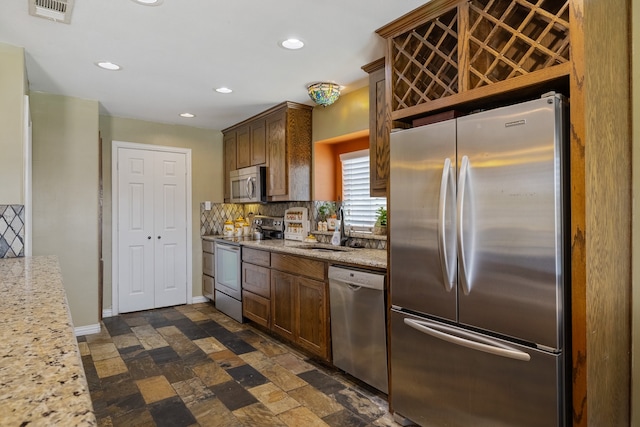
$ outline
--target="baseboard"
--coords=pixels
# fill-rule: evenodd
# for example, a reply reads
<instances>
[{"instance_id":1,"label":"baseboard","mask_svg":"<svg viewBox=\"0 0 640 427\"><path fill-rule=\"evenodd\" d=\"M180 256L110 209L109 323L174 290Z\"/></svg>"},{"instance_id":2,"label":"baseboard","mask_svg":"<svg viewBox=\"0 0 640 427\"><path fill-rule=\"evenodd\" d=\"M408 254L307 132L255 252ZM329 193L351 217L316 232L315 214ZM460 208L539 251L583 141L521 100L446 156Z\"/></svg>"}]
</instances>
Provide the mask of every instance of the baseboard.
<instances>
[{"instance_id":1,"label":"baseboard","mask_svg":"<svg viewBox=\"0 0 640 427\"><path fill-rule=\"evenodd\" d=\"M210 301L209 299L204 296L196 296L192 298L192 304L201 303L205 303Z\"/></svg>"},{"instance_id":2,"label":"baseboard","mask_svg":"<svg viewBox=\"0 0 640 427\"><path fill-rule=\"evenodd\" d=\"M81 336L98 333L101 331L101 327L99 323L98 324L88 325L79 327L75 327L74 330L75 336Z\"/></svg>"},{"instance_id":3,"label":"baseboard","mask_svg":"<svg viewBox=\"0 0 640 427\"><path fill-rule=\"evenodd\" d=\"M113 316L112 309L110 308L108 309L103 309L102 313L102 317L104 318L111 317Z\"/></svg>"}]
</instances>

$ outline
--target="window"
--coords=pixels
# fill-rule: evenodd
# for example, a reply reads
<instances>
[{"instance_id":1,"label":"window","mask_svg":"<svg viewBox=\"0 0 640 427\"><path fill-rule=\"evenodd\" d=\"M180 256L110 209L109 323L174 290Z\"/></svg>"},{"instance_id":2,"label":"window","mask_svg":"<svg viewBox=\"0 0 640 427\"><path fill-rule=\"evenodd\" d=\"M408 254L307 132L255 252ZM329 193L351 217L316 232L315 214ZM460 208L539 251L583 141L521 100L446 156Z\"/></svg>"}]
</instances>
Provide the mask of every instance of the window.
<instances>
[{"instance_id":1,"label":"window","mask_svg":"<svg viewBox=\"0 0 640 427\"><path fill-rule=\"evenodd\" d=\"M342 177L343 205L346 217L345 226L353 227L355 229L368 230L372 229L375 223L377 215L376 210L380 207L386 207L386 198L380 197L370 197L369 156L369 150L360 150L360 151L345 153L340 155L342 166Z\"/></svg>"}]
</instances>

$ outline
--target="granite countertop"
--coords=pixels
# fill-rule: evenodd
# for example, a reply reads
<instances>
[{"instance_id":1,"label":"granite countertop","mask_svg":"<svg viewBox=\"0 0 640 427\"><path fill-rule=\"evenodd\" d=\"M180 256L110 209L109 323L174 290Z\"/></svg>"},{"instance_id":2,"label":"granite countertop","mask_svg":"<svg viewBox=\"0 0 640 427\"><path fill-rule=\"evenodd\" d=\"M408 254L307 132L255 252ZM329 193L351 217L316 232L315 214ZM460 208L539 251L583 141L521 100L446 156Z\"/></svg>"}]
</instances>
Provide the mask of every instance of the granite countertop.
<instances>
[{"instance_id":1,"label":"granite countertop","mask_svg":"<svg viewBox=\"0 0 640 427\"><path fill-rule=\"evenodd\" d=\"M72 324L57 257L52 256L19 258L0 260L0 291L2 295L0 305L0 424L15 426L92 426L97 425L82 363Z\"/></svg>"},{"instance_id":2,"label":"granite countertop","mask_svg":"<svg viewBox=\"0 0 640 427\"><path fill-rule=\"evenodd\" d=\"M310 243L288 240L248 240L239 243L244 247L267 250L274 252L286 253L314 258L326 261L332 264L344 264L381 269L386 269L387 265L387 250L356 248L334 247L330 244L314 243ZM205 236L201 237L206 240L215 240L216 236ZM313 247L322 250L311 250Z\"/></svg>"}]
</instances>

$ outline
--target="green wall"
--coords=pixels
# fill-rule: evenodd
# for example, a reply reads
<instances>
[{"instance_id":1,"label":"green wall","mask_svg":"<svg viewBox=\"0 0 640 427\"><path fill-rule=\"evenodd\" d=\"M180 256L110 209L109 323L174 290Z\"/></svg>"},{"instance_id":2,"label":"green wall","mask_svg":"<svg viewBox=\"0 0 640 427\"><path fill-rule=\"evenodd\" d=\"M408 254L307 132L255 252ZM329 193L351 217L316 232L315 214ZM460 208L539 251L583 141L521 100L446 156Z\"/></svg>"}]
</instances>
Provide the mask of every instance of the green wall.
<instances>
[{"instance_id":1,"label":"green wall","mask_svg":"<svg viewBox=\"0 0 640 427\"><path fill-rule=\"evenodd\" d=\"M172 125L100 115L99 126L103 144L102 154L104 203L103 208L103 257L104 261L103 308L107 309L112 307L112 230L111 151L112 141L121 141L135 143L187 148L192 150L192 253L193 258L192 269L192 282L193 296L202 296L202 252L200 228L200 203L206 201L223 203L223 161L222 132L186 126Z\"/></svg>"},{"instance_id":2,"label":"green wall","mask_svg":"<svg viewBox=\"0 0 640 427\"><path fill-rule=\"evenodd\" d=\"M33 129L33 255L58 255L74 327L98 324L98 300L98 102L42 93L30 93L30 100Z\"/></svg>"},{"instance_id":3,"label":"green wall","mask_svg":"<svg viewBox=\"0 0 640 427\"><path fill-rule=\"evenodd\" d=\"M26 85L24 58L24 49L0 43L0 178L0 204L25 204L24 175L25 168L24 161L24 116Z\"/></svg>"},{"instance_id":4,"label":"green wall","mask_svg":"<svg viewBox=\"0 0 640 427\"><path fill-rule=\"evenodd\" d=\"M315 142L343 136L353 133L369 129L369 87L367 86L341 96L335 103L327 107L318 106L314 107L312 117L312 141Z\"/></svg>"}]
</instances>

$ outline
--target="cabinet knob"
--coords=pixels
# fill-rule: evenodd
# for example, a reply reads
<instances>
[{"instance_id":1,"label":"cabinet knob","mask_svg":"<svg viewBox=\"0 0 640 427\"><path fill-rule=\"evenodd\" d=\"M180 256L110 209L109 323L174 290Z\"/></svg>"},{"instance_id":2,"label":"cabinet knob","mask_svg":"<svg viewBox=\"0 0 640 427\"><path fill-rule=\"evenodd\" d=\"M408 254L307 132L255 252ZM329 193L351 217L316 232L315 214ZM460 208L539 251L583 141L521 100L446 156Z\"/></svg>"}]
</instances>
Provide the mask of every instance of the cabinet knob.
<instances>
[{"instance_id":1,"label":"cabinet knob","mask_svg":"<svg viewBox=\"0 0 640 427\"><path fill-rule=\"evenodd\" d=\"M151 236L146 237L149 239L151 239Z\"/></svg>"},{"instance_id":2,"label":"cabinet knob","mask_svg":"<svg viewBox=\"0 0 640 427\"><path fill-rule=\"evenodd\" d=\"M158 237L157 235L157 239L161 239L161 238L160 234Z\"/></svg>"}]
</instances>

